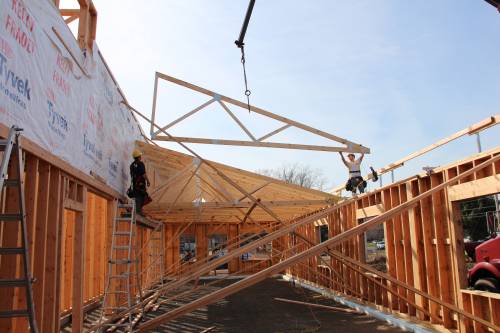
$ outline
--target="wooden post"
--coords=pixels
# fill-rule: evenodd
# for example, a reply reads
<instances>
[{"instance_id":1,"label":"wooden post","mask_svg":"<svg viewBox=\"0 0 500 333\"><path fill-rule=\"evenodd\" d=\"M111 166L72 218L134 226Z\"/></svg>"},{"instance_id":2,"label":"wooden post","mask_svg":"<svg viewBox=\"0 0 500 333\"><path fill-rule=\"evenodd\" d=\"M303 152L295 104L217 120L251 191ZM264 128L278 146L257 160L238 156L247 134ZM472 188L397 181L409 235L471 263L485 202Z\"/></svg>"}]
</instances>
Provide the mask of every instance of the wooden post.
<instances>
[{"instance_id":1,"label":"wooden post","mask_svg":"<svg viewBox=\"0 0 500 333\"><path fill-rule=\"evenodd\" d=\"M55 305L60 301L56 297L57 292L58 268L59 262L58 253L60 221L60 206L61 184L61 177L60 170L55 169L50 172L50 184L48 218L46 238L44 290L43 297L44 308L43 315L43 326L41 326L41 333L50 333L58 331L59 327L59 323L55 319L59 315L55 313L58 306Z\"/></svg>"},{"instance_id":2,"label":"wooden post","mask_svg":"<svg viewBox=\"0 0 500 333\"><path fill-rule=\"evenodd\" d=\"M72 333L81 333L83 329L84 311L83 313L84 296L85 254L87 213L86 209L87 197L87 191L84 187L83 196L83 204L84 210L81 212L76 212L75 224L73 256L73 284L72 311Z\"/></svg>"}]
</instances>

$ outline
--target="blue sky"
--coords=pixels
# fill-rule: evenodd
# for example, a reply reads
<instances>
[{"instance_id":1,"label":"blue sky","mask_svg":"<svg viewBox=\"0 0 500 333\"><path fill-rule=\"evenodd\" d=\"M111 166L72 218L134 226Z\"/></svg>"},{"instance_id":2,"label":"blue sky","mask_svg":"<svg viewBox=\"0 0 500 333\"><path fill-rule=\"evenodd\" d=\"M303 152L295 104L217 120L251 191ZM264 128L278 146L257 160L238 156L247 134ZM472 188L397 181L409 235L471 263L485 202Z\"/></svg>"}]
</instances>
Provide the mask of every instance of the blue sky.
<instances>
[{"instance_id":1,"label":"blue sky","mask_svg":"<svg viewBox=\"0 0 500 333\"><path fill-rule=\"evenodd\" d=\"M500 14L483 0L403 1L399 0L315 1L257 0L246 38L247 69L252 104L370 147L373 153L366 157L365 170L371 165L381 167L484 118L500 112ZM142 2L131 0L94 0L99 14L97 43L132 105L147 114L151 114L154 72L159 71L244 101L240 54L233 42L238 37L248 0L150 0ZM347 174L336 153L216 146L190 145L204 157L249 170L278 167L284 163L302 163L323 171L331 186L343 183ZM176 135L241 139L246 137L220 108L211 107L173 131ZM467 137L416 160L396 172L397 179L420 171L422 166L441 165L476 153L475 137ZM164 125L208 99L162 83L159 92L159 122ZM258 136L280 125L234 107L234 111ZM277 136L276 140L323 144L328 142L291 130ZM499 145L500 127L482 134L483 149L491 148Z\"/></svg>"}]
</instances>

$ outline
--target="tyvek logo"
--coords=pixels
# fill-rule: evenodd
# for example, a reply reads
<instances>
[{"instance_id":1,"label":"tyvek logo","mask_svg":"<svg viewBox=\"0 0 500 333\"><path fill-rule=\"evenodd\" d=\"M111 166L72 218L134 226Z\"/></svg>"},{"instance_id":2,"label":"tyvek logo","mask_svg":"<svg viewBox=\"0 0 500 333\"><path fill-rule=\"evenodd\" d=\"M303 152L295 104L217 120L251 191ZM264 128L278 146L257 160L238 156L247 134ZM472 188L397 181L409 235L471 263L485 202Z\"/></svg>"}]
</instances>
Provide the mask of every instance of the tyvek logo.
<instances>
[{"instance_id":1,"label":"tyvek logo","mask_svg":"<svg viewBox=\"0 0 500 333\"><path fill-rule=\"evenodd\" d=\"M12 70L8 66L8 60L6 56L2 53L0 53L0 89L7 97L20 106L24 109L26 109L26 102L31 100L30 94L31 88L30 88L28 79L23 79L20 77Z\"/></svg>"}]
</instances>

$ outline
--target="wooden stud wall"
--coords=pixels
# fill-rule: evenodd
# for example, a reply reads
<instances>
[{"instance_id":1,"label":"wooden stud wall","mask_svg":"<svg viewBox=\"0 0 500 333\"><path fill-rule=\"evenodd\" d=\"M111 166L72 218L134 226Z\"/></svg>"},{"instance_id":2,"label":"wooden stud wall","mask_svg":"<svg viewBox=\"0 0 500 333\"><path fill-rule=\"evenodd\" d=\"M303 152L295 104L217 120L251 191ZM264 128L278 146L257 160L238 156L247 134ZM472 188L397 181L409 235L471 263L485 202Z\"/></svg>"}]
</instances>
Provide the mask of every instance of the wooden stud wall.
<instances>
[{"instance_id":1,"label":"wooden stud wall","mask_svg":"<svg viewBox=\"0 0 500 333\"><path fill-rule=\"evenodd\" d=\"M110 230L114 214L115 200L112 196L106 197L96 194L93 187L74 178L61 169L30 153L25 151L25 189L26 213L32 273L35 280L33 287L36 317L40 333L52 333L58 331L61 319L72 317L73 332L81 332L84 315L83 306L98 301L102 298L107 270L107 256L110 245ZM21 309L26 307L24 289L19 288L13 289L9 288L4 290L0 299L0 310ZM20 231L14 223L0 223L0 244L4 247L20 246ZM0 255L0 278L21 277L21 260L12 256ZM0 332L17 332L24 333L29 329L26 318L0 319ZM3 197L1 208L2 213L17 210L17 194L10 187ZM145 240L149 236L145 227L139 227L139 234ZM150 254L146 251L143 255L144 266L148 263L147 258ZM9 175L15 179L15 168L10 168ZM103 193L100 187L99 192Z\"/></svg>"},{"instance_id":2,"label":"wooden stud wall","mask_svg":"<svg viewBox=\"0 0 500 333\"><path fill-rule=\"evenodd\" d=\"M500 163L495 163L462 180L459 184L437 192L430 197L421 201L416 207L389 220L384 223L384 232L387 261L387 274L404 284L393 283L375 273L358 269L339 258L331 257L331 264L335 272L330 271L328 267L318 264L317 260L309 259L306 266L298 264L288 269L287 273L295 277L330 289L386 311L399 313L451 329L460 329L464 332L487 332L486 326L459 318L448 309L406 289L404 283L439 299L464 309L477 316L493 323L499 324L500 300L497 294L467 290L463 238L456 201L451 201L448 193L454 193L454 198L459 197L454 187L459 187L461 199L477 197L478 192L482 195L497 193L500 182ZM500 153L498 148L449 166L437 169L430 175L423 174L382 188L361 196L331 213L328 220L330 238L357 225L360 219L368 217L366 212L386 211L426 191ZM344 242L332 249L363 264L364 257L361 237L356 237ZM296 230L302 235L312 237L319 241L314 224ZM290 249L295 243L294 237L288 236L287 244Z\"/></svg>"}]
</instances>

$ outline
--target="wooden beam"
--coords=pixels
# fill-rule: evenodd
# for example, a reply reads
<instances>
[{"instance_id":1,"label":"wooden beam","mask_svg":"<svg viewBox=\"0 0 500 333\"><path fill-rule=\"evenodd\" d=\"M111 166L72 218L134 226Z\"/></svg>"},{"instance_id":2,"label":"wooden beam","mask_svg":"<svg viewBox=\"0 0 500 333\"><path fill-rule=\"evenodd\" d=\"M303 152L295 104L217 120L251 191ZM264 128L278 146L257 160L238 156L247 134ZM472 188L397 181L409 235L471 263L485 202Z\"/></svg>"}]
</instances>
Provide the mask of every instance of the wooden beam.
<instances>
[{"instance_id":1,"label":"wooden beam","mask_svg":"<svg viewBox=\"0 0 500 333\"><path fill-rule=\"evenodd\" d=\"M64 200L64 207L70 210L76 211L79 212L83 212L85 209L85 204L72 199L66 198Z\"/></svg>"},{"instance_id":2,"label":"wooden beam","mask_svg":"<svg viewBox=\"0 0 500 333\"><path fill-rule=\"evenodd\" d=\"M356 217L357 219L361 219L380 215L384 212L384 209L383 204L378 204L367 207L360 208L356 210Z\"/></svg>"},{"instance_id":3,"label":"wooden beam","mask_svg":"<svg viewBox=\"0 0 500 333\"><path fill-rule=\"evenodd\" d=\"M79 16L81 10L79 9L60 9L60 12L61 16Z\"/></svg>"},{"instance_id":4,"label":"wooden beam","mask_svg":"<svg viewBox=\"0 0 500 333\"><path fill-rule=\"evenodd\" d=\"M495 175L483 178L452 186L448 190L448 196L450 201L456 201L474 198L483 196L492 195L500 192L500 173Z\"/></svg>"},{"instance_id":5,"label":"wooden beam","mask_svg":"<svg viewBox=\"0 0 500 333\"><path fill-rule=\"evenodd\" d=\"M180 203L173 206L173 210L179 210L202 207L203 208L248 208L252 206L254 202L248 201L243 202L206 202L196 203L192 202L188 203ZM301 200L279 201L261 201L261 203L269 207L287 207L292 206L299 207L303 208L304 206L315 205L324 206L333 203L327 199L325 200ZM150 203L148 208L151 210L161 210L171 205L171 203Z\"/></svg>"},{"instance_id":6,"label":"wooden beam","mask_svg":"<svg viewBox=\"0 0 500 333\"><path fill-rule=\"evenodd\" d=\"M238 125L249 137L252 141L256 141L256 139L251 133L243 124L231 111L222 101L218 100L218 102L229 115Z\"/></svg>"},{"instance_id":7,"label":"wooden beam","mask_svg":"<svg viewBox=\"0 0 500 333\"><path fill-rule=\"evenodd\" d=\"M302 150L332 152L345 152L364 153L365 149L354 147L350 148L346 147L337 147L313 145L295 144L271 142L249 141L236 140L216 139L186 137L169 137L161 135L155 136L155 140L161 141L206 144L229 145L235 146L256 147L278 148Z\"/></svg>"},{"instance_id":8,"label":"wooden beam","mask_svg":"<svg viewBox=\"0 0 500 333\"><path fill-rule=\"evenodd\" d=\"M79 333L83 332L84 310L84 282L85 270L84 272L85 264L85 244L86 246L85 238L87 218L86 210L85 209L76 213L75 224L75 234L73 252L73 277L72 314L72 333ZM87 207L87 192L85 188L83 195L83 207Z\"/></svg>"},{"instance_id":9,"label":"wooden beam","mask_svg":"<svg viewBox=\"0 0 500 333\"><path fill-rule=\"evenodd\" d=\"M71 16L67 18L64 20L66 24L69 24L74 21L78 19L80 17L76 15L73 16Z\"/></svg>"},{"instance_id":10,"label":"wooden beam","mask_svg":"<svg viewBox=\"0 0 500 333\"><path fill-rule=\"evenodd\" d=\"M290 127L292 126L289 124L287 124L283 126L263 136L256 140L259 141L263 141L277 134Z\"/></svg>"},{"instance_id":11,"label":"wooden beam","mask_svg":"<svg viewBox=\"0 0 500 333\"><path fill-rule=\"evenodd\" d=\"M60 214L61 208L60 204L62 179L60 170L56 169L50 171L50 181L49 204L47 230L47 235L45 257L44 293L43 297L44 307L42 332L55 332L58 328L59 320L55 321L58 314L56 311L59 300L57 297L57 284L59 273L59 267L58 248L60 240L59 236L61 220Z\"/></svg>"},{"instance_id":12,"label":"wooden beam","mask_svg":"<svg viewBox=\"0 0 500 333\"><path fill-rule=\"evenodd\" d=\"M185 119L191 116L205 108L214 102L216 100L213 98L208 101L197 107L191 111L178 118L167 125L163 127L159 130L153 133L152 138L153 139L155 139L156 135L162 131L160 130L166 130L170 128Z\"/></svg>"}]
</instances>

